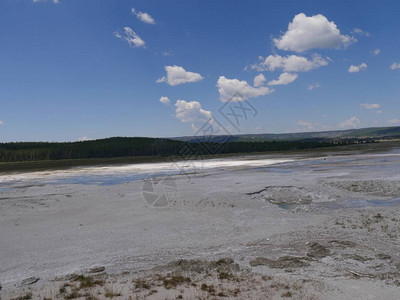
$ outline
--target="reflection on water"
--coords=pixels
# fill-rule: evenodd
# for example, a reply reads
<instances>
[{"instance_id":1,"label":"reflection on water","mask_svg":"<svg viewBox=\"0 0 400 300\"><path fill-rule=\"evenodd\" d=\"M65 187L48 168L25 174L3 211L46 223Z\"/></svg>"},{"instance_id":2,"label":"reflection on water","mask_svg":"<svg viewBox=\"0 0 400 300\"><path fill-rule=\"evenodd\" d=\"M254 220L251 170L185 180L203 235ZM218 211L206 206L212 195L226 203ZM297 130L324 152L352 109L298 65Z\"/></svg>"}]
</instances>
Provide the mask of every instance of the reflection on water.
<instances>
[{"instance_id":1,"label":"reflection on water","mask_svg":"<svg viewBox=\"0 0 400 300\"><path fill-rule=\"evenodd\" d=\"M45 183L49 184L73 184L94 185L98 185L105 186L112 185L121 184L129 182L142 180L148 178L149 176L156 177L163 177L168 175L172 175L179 174L179 172L174 172L165 172L164 173L158 172L150 174L149 173L135 174L130 174L108 175L81 175L70 177L63 178L59 178L54 180L50 180Z\"/></svg>"},{"instance_id":2,"label":"reflection on water","mask_svg":"<svg viewBox=\"0 0 400 300\"><path fill-rule=\"evenodd\" d=\"M344 205L348 208L353 208L372 207L377 207L394 206L399 204L400 202L400 198L394 198L396 199L384 200L358 200L353 199L349 200L346 200Z\"/></svg>"},{"instance_id":3,"label":"reflection on water","mask_svg":"<svg viewBox=\"0 0 400 300\"><path fill-rule=\"evenodd\" d=\"M227 168L242 168L268 166L293 161L292 159L258 159L252 158L232 159L214 159L184 162L168 163L152 163L134 164L121 166L91 167L80 167L63 170L39 172L32 172L4 175L0 176L0 190L6 188L14 188L23 187L27 185L52 184L64 185L65 184L104 185L110 185L121 184L145 179L149 177L161 177L170 175L174 175L191 172L201 172L205 170Z\"/></svg>"},{"instance_id":4,"label":"reflection on water","mask_svg":"<svg viewBox=\"0 0 400 300\"><path fill-rule=\"evenodd\" d=\"M321 207L330 209L353 208L380 207L388 207L395 206L400 204L400 198L392 198L394 199L382 200L375 200L353 199L348 199L344 201L338 202L335 201L329 202L312 203L316 207ZM296 204L288 203L280 203L276 205L285 210L293 210L305 205L294 203Z\"/></svg>"}]
</instances>

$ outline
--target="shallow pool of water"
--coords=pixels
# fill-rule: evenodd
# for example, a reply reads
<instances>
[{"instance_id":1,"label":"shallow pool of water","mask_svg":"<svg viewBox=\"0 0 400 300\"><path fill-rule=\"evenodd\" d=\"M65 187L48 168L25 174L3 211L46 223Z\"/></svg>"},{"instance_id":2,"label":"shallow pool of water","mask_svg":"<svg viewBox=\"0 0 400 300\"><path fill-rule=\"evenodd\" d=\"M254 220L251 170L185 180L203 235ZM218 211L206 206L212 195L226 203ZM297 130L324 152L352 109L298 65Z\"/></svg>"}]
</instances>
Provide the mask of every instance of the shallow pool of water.
<instances>
[{"instance_id":1,"label":"shallow pool of water","mask_svg":"<svg viewBox=\"0 0 400 300\"><path fill-rule=\"evenodd\" d=\"M373 207L382 207L395 206L399 204L400 204L400 198L393 198L395 199L385 200L362 200L356 199L346 200L344 204L345 208L352 208Z\"/></svg>"},{"instance_id":2,"label":"shallow pool of water","mask_svg":"<svg viewBox=\"0 0 400 300\"><path fill-rule=\"evenodd\" d=\"M61 185L72 184L95 185L113 185L122 184L134 181L139 181L151 177L162 177L174 175L203 172L207 170L233 168L231 169L244 168L254 168L275 165L292 161L292 159L264 159L266 158L254 159L239 158L241 159L215 159L192 161L187 161L164 163L131 164L131 165L100 167L102 166L90 167L80 167L63 170L35 172L30 172L14 174L9 174L0 176L0 189L18 188L35 185L46 184L54 184Z\"/></svg>"}]
</instances>

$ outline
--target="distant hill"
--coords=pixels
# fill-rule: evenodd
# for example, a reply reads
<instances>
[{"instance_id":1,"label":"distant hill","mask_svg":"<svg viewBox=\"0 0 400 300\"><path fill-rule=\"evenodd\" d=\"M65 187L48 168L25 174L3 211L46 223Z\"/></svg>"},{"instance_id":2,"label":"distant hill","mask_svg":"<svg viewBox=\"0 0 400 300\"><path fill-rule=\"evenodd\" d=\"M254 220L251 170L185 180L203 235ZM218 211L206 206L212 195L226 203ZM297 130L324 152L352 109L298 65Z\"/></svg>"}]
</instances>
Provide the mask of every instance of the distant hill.
<instances>
[{"instance_id":1,"label":"distant hill","mask_svg":"<svg viewBox=\"0 0 400 300\"><path fill-rule=\"evenodd\" d=\"M361 138L359 137L373 137L377 138L382 137L400 137L400 127L378 127L376 128L366 128L353 130L353 131L346 134L345 135L345 136Z\"/></svg>"},{"instance_id":2,"label":"distant hill","mask_svg":"<svg viewBox=\"0 0 400 300\"><path fill-rule=\"evenodd\" d=\"M217 142L228 140L233 141L247 142L266 141L294 141L315 139L322 140L328 140L337 139L341 140L346 139L363 139L394 138L400 138L400 127L376 127L374 128L364 128L360 129L338 130L332 131L310 132L290 133L272 134L267 133L263 134L247 134L227 136L214 136L208 141ZM197 142L200 140L192 136L185 136L183 137L169 138L171 139L181 141Z\"/></svg>"}]
</instances>

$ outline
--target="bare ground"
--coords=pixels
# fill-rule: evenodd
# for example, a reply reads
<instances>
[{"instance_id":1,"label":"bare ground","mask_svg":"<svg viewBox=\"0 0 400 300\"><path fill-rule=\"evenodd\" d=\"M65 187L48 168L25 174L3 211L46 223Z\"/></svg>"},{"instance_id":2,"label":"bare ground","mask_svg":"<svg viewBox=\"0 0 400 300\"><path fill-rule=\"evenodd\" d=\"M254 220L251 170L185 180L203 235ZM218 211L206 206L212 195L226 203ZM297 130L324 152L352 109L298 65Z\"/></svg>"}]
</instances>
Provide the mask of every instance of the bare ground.
<instances>
[{"instance_id":1,"label":"bare ground","mask_svg":"<svg viewBox=\"0 0 400 300\"><path fill-rule=\"evenodd\" d=\"M141 196L142 183L138 182L105 187L95 186L67 185L26 186L0 193L0 269L1 299L261 299L296 299L397 299L400 292L400 207L396 201L400 196L400 180L396 166L400 163L397 157L363 157L345 158L328 158L327 162L318 160L310 164L291 165L286 164L267 168L214 171L198 174L190 181L183 177L175 176L178 191L177 196L167 207L155 208L148 206Z\"/></svg>"}]
</instances>

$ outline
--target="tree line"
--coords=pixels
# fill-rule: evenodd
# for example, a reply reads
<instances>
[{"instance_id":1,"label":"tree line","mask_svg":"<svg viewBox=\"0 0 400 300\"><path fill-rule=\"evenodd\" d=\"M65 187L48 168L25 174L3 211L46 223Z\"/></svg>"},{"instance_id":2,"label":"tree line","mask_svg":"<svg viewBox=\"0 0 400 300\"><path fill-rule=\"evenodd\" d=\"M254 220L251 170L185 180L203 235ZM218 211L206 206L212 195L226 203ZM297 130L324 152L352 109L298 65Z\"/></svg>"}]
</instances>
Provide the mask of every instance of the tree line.
<instances>
[{"instance_id":1,"label":"tree line","mask_svg":"<svg viewBox=\"0 0 400 300\"><path fill-rule=\"evenodd\" d=\"M78 142L22 142L0 143L0 162L34 161L49 160L76 159L101 158L127 157L132 156L159 157L194 155L241 153L293 150L309 149L316 148L347 144L349 142L336 142L315 140L301 141L236 142L232 141L223 144L214 142L208 143L192 143L160 138L151 138L135 137L131 138L117 137L104 139Z\"/></svg>"}]
</instances>

